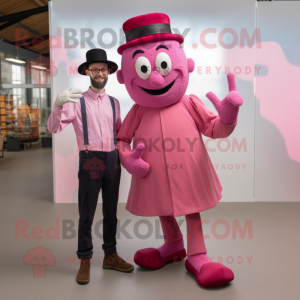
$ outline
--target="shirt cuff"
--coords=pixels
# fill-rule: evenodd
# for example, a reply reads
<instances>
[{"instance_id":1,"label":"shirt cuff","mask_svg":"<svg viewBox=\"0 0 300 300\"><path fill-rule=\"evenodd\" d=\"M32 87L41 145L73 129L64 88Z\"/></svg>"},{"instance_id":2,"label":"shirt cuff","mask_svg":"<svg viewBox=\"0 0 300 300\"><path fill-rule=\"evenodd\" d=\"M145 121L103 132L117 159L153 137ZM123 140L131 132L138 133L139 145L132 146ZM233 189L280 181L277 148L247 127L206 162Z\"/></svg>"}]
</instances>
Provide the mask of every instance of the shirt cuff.
<instances>
[{"instance_id":1,"label":"shirt cuff","mask_svg":"<svg viewBox=\"0 0 300 300\"><path fill-rule=\"evenodd\" d=\"M54 102L53 108L53 112L56 114L60 115L61 113L61 109L62 111L63 106L57 106Z\"/></svg>"}]
</instances>

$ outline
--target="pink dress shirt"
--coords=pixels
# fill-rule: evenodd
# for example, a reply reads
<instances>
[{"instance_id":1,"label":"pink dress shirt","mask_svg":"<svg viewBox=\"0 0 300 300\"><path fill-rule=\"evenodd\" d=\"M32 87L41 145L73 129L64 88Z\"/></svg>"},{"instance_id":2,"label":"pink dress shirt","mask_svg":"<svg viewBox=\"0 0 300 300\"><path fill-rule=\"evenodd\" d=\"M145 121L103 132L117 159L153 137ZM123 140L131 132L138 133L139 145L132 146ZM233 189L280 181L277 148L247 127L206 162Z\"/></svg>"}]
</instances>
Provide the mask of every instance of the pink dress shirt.
<instances>
[{"instance_id":1,"label":"pink dress shirt","mask_svg":"<svg viewBox=\"0 0 300 300\"><path fill-rule=\"evenodd\" d=\"M101 151L108 152L114 150L113 115L112 108L110 100L105 91L101 94L95 93L90 86L87 91L82 93L85 100L86 108L87 122L89 143L88 148L91 151ZM53 109L49 117L47 124L48 130L53 133L59 133L72 122L75 132L79 150L85 150L83 135L83 131L81 110L80 99L78 98L79 103L67 102L61 108L54 103ZM115 103L116 117L116 133L118 134L122 121L120 115L120 105L118 100L113 97Z\"/></svg>"}]
</instances>

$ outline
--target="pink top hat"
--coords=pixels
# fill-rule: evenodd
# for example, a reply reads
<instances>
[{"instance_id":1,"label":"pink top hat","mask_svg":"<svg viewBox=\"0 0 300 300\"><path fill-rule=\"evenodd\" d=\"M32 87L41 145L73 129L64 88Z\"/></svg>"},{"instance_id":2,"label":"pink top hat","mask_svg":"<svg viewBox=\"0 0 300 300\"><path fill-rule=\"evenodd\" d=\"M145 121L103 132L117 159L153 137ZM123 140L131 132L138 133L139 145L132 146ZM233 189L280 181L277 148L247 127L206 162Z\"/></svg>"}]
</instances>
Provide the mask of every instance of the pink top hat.
<instances>
[{"instance_id":1,"label":"pink top hat","mask_svg":"<svg viewBox=\"0 0 300 300\"><path fill-rule=\"evenodd\" d=\"M120 56L124 50L130 47L147 43L152 42L163 40L177 40L180 44L183 43L184 39L181 35L175 34L172 33L170 25L170 19L167 14L159 13L150 13L131 18L124 22L123 26L123 30L125 34L126 38L126 43L120 46L117 50Z\"/></svg>"}]
</instances>

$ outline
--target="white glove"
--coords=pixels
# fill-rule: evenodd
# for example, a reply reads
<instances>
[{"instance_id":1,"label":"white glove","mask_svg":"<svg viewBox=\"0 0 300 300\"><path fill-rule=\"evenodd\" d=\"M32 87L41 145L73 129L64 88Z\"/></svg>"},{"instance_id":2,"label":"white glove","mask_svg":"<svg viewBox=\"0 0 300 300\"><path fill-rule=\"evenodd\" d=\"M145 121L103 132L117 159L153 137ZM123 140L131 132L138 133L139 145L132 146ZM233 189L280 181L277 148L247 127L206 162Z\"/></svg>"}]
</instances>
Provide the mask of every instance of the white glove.
<instances>
[{"instance_id":1,"label":"white glove","mask_svg":"<svg viewBox=\"0 0 300 300\"><path fill-rule=\"evenodd\" d=\"M74 99L75 98L80 98L82 97L81 90L79 89L74 89L73 91L71 87L70 87L65 90L59 93L56 98L55 103L56 105L61 107L66 103L68 102L79 103L79 101Z\"/></svg>"}]
</instances>

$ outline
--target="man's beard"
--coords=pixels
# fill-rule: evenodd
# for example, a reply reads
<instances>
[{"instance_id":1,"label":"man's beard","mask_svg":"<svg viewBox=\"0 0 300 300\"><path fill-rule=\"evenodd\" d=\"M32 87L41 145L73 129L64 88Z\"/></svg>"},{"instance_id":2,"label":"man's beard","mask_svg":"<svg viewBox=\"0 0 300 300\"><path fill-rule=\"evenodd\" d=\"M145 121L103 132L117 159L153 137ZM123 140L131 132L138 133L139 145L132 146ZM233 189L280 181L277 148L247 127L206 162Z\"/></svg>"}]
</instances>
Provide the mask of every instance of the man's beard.
<instances>
[{"instance_id":1,"label":"man's beard","mask_svg":"<svg viewBox=\"0 0 300 300\"><path fill-rule=\"evenodd\" d=\"M102 81L97 81L92 78L93 77L90 77L91 83L92 86L97 89L100 89L104 88L107 82L108 78L108 76ZM95 79L98 78L100 78L100 76L96 77L95 78Z\"/></svg>"}]
</instances>

